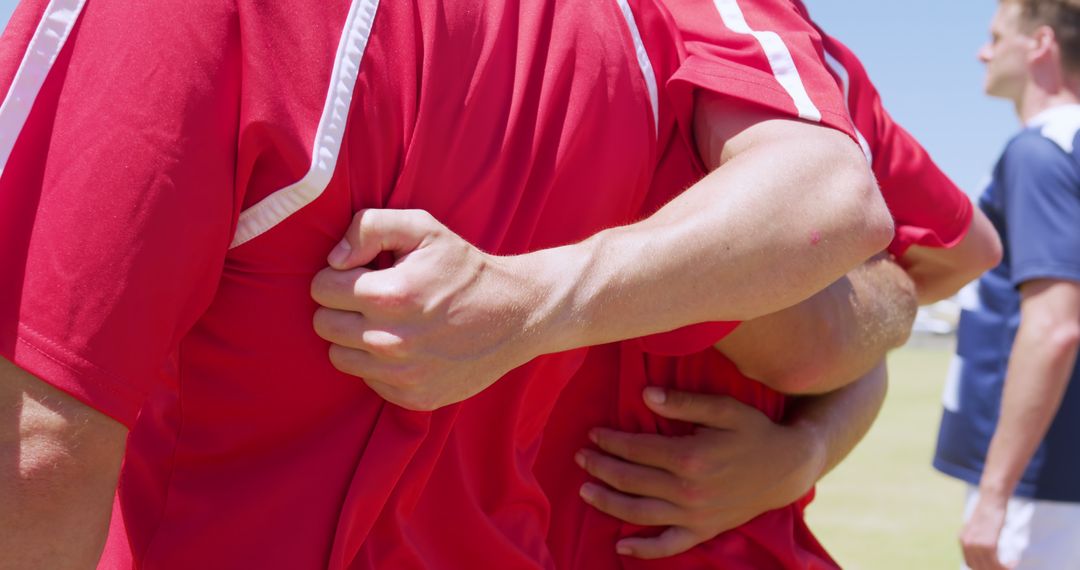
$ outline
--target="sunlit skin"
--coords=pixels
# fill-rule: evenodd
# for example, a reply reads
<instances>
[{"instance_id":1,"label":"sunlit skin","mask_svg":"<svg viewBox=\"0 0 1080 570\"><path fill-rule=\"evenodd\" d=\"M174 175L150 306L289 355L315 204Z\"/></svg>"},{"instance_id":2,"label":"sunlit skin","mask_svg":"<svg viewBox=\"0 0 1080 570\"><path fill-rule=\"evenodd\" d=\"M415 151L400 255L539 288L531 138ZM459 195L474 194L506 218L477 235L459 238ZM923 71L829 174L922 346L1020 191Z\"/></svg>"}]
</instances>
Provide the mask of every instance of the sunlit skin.
<instances>
[{"instance_id":1,"label":"sunlit skin","mask_svg":"<svg viewBox=\"0 0 1080 570\"><path fill-rule=\"evenodd\" d=\"M1022 101L1028 72L1028 50L1033 39L1023 31L1022 8L1019 3L1001 3L998 7L990 27L990 40L978 50L978 58L986 67L984 90L988 95L1015 101Z\"/></svg>"}]
</instances>

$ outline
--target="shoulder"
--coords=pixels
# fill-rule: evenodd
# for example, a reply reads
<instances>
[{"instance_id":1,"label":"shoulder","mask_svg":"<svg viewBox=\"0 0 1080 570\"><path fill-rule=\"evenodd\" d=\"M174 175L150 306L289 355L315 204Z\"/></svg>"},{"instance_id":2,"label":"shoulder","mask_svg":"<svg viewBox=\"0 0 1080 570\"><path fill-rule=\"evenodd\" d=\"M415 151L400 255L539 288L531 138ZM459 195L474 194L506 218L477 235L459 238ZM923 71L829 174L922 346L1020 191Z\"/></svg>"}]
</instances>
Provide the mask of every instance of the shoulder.
<instances>
[{"instance_id":1,"label":"shoulder","mask_svg":"<svg viewBox=\"0 0 1080 570\"><path fill-rule=\"evenodd\" d=\"M1016 134L1008 142L1002 155L1002 161L1007 164L1028 161L1040 162L1061 160L1069 156L1061 143L1043 135L1040 129L1035 127L1029 127Z\"/></svg>"},{"instance_id":2,"label":"shoulder","mask_svg":"<svg viewBox=\"0 0 1080 570\"><path fill-rule=\"evenodd\" d=\"M1069 162L1076 166L1076 153L1080 150L1077 139L1080 134L1080 105L1068 105L1047 110L1032 119L1027 126L1008 143L1003 156L1006 161Z\"/></svg>"},{"instance_id":3,"label":"shoulder","mask_svg":"<svg viewBox=\"0 0 1080 570\"><path fill-rule=\"evenodd\" d=\"M1058 125L1052 128L1051 136L1047 136L1044 126L1032 126L1025 129L1013 137L1006 146L998 165L998 175L1006 180L1029 183L1036 183L1052 180L1069 181L1080 180L1080 165L1074 152L1075 145L1071 142L1065 145L1064 129Z\"/></svg>"},{"instance_id":4,"label":"shoulder","mask_svg":"<svg viewBox=\"0 0 1080 570\"><path fill-rule=\"evenodd\" d=\"M1066 153L1072 155L1077 150L1077 136L1080 131L1080 105L1070 105L1053 109L1044 114L1045 118L1041 120L1036 117L1030 130L1034 130L1043 138L1054 143Z\"/></svg>"}]
</instances>

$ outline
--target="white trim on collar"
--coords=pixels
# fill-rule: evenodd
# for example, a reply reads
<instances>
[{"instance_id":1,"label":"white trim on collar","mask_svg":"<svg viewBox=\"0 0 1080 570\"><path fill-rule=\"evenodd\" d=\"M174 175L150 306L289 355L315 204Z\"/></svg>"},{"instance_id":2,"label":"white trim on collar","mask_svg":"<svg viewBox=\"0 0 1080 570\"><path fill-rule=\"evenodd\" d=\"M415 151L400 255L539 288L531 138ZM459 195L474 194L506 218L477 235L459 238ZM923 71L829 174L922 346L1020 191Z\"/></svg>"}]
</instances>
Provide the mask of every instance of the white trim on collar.
<instances>
[{"instance_id":1,"label":"white trim on collar","mask_svg":"<svg viewBox=\"0 0 1080 570\"><path fill-rule=\"evenodd\" d=\"M1041 135L1055 143L1067 153L1072 154L1075 147L1076 136L1080 129L1080 104L1067 104L1049 108L1041 112L1027 122L1026 128L1038 128Z\"/></svg>"}]
</instances>

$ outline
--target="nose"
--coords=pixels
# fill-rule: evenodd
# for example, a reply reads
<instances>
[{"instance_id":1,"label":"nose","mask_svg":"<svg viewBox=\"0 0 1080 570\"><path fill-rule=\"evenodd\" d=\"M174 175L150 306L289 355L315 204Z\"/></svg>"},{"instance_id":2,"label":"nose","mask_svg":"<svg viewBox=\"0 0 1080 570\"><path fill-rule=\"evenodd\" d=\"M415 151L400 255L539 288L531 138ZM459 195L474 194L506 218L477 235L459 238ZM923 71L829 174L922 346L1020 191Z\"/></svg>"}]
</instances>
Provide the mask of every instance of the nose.
<instances>
[{"instance_id":1,"label":"nose","mask_svg":"<svg viewBox=\"0 0 1080 570\"><path fill-rule=\"evenodd\" d=\"M977 59L984 64L988 63L991 58L991 48L990 44L985 44L977 51Z\"/></svg>"}]
</instances>

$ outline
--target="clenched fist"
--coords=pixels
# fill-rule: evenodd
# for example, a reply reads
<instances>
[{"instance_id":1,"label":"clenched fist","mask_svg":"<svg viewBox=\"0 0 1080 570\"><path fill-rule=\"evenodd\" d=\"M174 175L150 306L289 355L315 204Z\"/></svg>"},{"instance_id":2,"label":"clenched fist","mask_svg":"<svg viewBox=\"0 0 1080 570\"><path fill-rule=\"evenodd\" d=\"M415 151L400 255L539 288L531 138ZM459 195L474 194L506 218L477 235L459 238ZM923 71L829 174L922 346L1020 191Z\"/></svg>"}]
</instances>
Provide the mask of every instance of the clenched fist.
<instances>
[{"instance_id":1,"label":"clenched fist","mask_svg":"<svg viewBox=\"0 0 1080 570\"><path fill-rule=\"evenodd\" d=\"M321 306L313 316L316 334L331 343L329 356L336 369L360 378L385 399L408 409L428 411L466 399L485 389L510 370L543 353L544 311L548 288L542 286L537 269L526 265L523 257L498 257L480 251L422 210L367 210L357 213L344 239L328 256L329 267L316 274L311 289L314 300ZM364 268L383 252L394 254L394 266L380 271Z\"/></svg>"}]
</instances>

